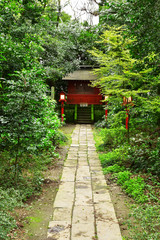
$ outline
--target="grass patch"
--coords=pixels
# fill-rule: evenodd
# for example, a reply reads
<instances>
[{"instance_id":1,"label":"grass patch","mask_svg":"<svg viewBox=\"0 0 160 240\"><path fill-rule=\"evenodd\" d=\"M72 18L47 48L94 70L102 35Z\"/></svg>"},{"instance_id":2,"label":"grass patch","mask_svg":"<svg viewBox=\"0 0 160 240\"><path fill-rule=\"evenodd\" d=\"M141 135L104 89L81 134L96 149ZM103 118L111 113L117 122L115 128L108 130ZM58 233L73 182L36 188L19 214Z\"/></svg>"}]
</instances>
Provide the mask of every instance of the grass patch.
<instances>
[{"instance_id":1,"label":"grass patch","mask_svg":"<svg viewBox=\"0 0 160 240\"><path fill-rule=\"evenodd\" d=\"M151 240L151 239L155 240L159 240L160 238L160 205L156 205L145 204L141 205L138 205L140 206L134 205L132 207L132 211L130 215L134 220L131 224L131 221L128 221L128 225L130 229L130 236L132 240Z\"/></svg>"},{"instance_id":2,"label":"grass patch","mask_svg":"<svg viewBox=\"0 0 160 240\"><path fill-rule=\"evenodd\" d=\"M60 128L62 135L63 133L64 139L63 138L61 142L60 141L60 145L62 145L62 146L66 144L67 141L70 145L72 141L71 136L75 127L75 125L73 124L66 124L62 126L61 129Z\"/></svg>"},{"instance_id":3,"label":"grass patch","mask_svg":"<svg viewBox=\"0 0 160 240\"><path fill-rule=\"evenodd\" d=\"M100 134L100 131L98 129L94 129L93 135L94 135L96 149L100 152L104 152L105 150L105 146L102 138Z\"/></svg>"}]
</instances>

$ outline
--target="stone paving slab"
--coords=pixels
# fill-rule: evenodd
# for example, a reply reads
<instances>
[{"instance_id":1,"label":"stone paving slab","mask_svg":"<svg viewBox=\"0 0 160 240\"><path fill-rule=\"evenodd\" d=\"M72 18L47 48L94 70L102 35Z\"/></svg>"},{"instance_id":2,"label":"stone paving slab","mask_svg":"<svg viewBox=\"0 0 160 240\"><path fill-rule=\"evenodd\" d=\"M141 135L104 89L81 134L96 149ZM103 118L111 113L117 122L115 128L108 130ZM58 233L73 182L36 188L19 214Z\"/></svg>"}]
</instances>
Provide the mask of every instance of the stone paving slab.
<instances>
[{"instance_id":1,"label":"stone paving slab","mask_svg":"<svg viewBox=\"0 0 160 240\"><path fill-rule=\"evenodd\" d=\"M66 182L64 181L69 181L74 182L75 178L76 168L76 166L72 166L68 167L70 166L65 166L63 170L63 175L62 173L61 181Z\"/></svg>"},{"instance_id":2,"label":"stone paving slab","mask_svg":"<svg viewBox=\"0 0 160 240\"><path fill-rule=\"evenodd\" d=\"M99 220L106 221L110 220L112 222L116 223L119 221L117 221L115 213L112 202L111 201L107 201L107 204L104 200L103 202L96 202L95 205L96 218Z\"/></svg>"},{"instance_id":3,"label":"stone paving slab","mask_svg":"<svg viewBox=\"0 0 160 240\"><path fill-rule=\"evenodd\" d=\"M122 240L120 229L118 223L115 223L110 220L106 221L98 221L96 222L97 228L97 232L98 240Z\"/></svg>"},{"instance_id":4,"label":"stone paving slab","mask_svg":"<svg viewBox=\"0 0 160 240\"><path fill-rule=\"evenodd\" d=\"M62 182L60 186L54 202L54 207L65 207L72 208L74 199L74 184L75 186L74 182Z\"/></svg>"},{"instance_id":5,"label":"stone paving slab","mask_svg":"<svg viewBox=\"0 0 160 240\"><path fill-rule=\"evenodd\" d=\"M64 221L53 221L49 223L48 235L47 237L54 240L70 240L70 230L71 226L68 222Z\"/></svg>"},{"instance_id":6,"label":"stone paving slab","mask_svg":"<svg viewBox=\"0 0 160 240\"><path fill-rule=\"evenodd\" d=\"M103 181L105 182L105 178L101 173L97 174L99 173L94 173L92 176L93 181L97 182L102 180Z\"/></svg>"},{"instance_id":7,"label":"stone paving slab","mask_svg":"<svg viewBox=\"0 0 160 240\"><path fill-rule=\"evenodd\" d=\"M70 148L74 147L78 148L79 146L79 144L72 144L71 143Z\"/></svg>"},{"instance_id":8,"label":"stone paving slab","mask_svg":"<svg viewBox=\"0 0 160 240\"><path fill-rule=\"evenodd\" d=\"M53 217L54 221L62 221L62 220L67 222L71 224L72 208L62 207L56 207L55 209L54 207Z\"/></svg>"},{"instance_id":9,"label":"stone paving slab","mask_svg":"<svg viewBox=\"0 0 160 240\"><path fill-rule=\"evenodd\" d=\"M76 180L78 181L82 181L86 180L86 181L91 179L89 168L89 166L82 166L77 169L77 173Z\"/></svg>"},{"instance_id":10,"label":"stone paving slab","mask_svg":"<svg viewBox=\"0 0 160 240\"><path fill-rule=\"evenodd\" d=\"M101 167L100 163L98 164L95 162L90 162L90 168L97 167Z\"/></svg>"},{"instance_id":11,"label":"stone paving slab","mask_svg":"<svg viewBox=\"0 0 160 240\"><path fill-rule=\"evenodd\" d=\"M72 223L74 224L81 223L89 223L94 224L94 210L93 203L92 205L80 206L75 206L73 213L73 219Z\"/></svg>"},{"instance_id":12,"label":"stone paving slab","mask_svg":"<svg viewBox=\"0 0 160 240\"><path fill-rule=\"evenodd\" d=\"M83 158L82 160L78 162L78 166L80 167L81 166L88 166L88 162Z\"/></svg>"},{"instance_id":13,"label":"stone paving slab","mask_svg":"<svg viewBox=\"0 0 160 240\"><path fill-rule=\"evenodd\" d=\"M77 159L77 154L75 154L69 153L67 159Z\"/></svg>"},{"instance_id":14,"label":"stone paving slab","mask_svg":"<svg viewBox=\"0 0 160 240\"><path fill-rule=\"evenodd\" d=\"M102 170L98 154L96 151L95 144L93 137L92 129L90 125L81 125L77 124L72 135L72 143L69 149L67 158L64 163L64 167L58 192L55 199L53 209L53 221L50 222L47 236L49 240L101 240L122 240L120 230L108 189Z\"/></svg>"},{"instance_id":15,"label":"stone paving slab","mask_svg":"<svg viewBox=\"0 0 160 240\"><path fill-rule=\"evenodd\" d=\"M109 191L105 189L100 189L102 190L95 191L93 192L94 202L95 204L101 202L107 202L105 201L111 202L111 200L110 196Z\"/></svg>"},{"instance_id":16,"label":"stone paving slab","mask_svg":"<svg viewBox=\"0 0 160 240\"><path fill-rule=\"evenodd\" d=\"M90 205L92 204L93 206L92 193L91 187L87 189L84 189L76 188L76 192L75 205Z\"/></svg>"},{"instance_id":17,"label":"stone paving slab","mask_svg":"<svg viewBox=\"0 0 160 240\"><path fill-rule=\"evenodd\" d=\"M84 190L88 189L87 190L89 189L90 191L91 187L91 181L81 181L83 182L77 181L75 187L77 189L86 189Z\"/></svg>"},{"instance_id":18,"label":"stone paving slab","mask_svg":"<svg viewBox=\"0 0 160 240\"><path fill-rule=\"evenodd\" d=\"M94 224L90 223L75 223L77 224L72 224L72 238L70 239L75 240L94 240L95 234Z\"/></svg>"},{"instance_id":19,"label":"stone paving slab","mask_svg":"<svg viewBox=\"0 0 160 240\"><path fill-rule=\"evenodd\" d=\"M72 159L74 160L68 159L64 162L64 167L76 167L77 165L77 159Z\"/></svg>"},{"instance_id":20,"label":"stone paving slab","mask_svg":"<svg viewBox=\"0 0 160 240\"><path fill-rule=\"evenodd\" d=\"M92 166L90 164L90 168L91 172L102 171L102 170L101 166L96 166L98 165Z\"/></svg>"},{"instance_id":21,"label":"stone paving slab","mask_svg":"<svg viewBox=\"0 0 160 240\"><path fill-rule=\"evenodd\" d=\"M88 159L91 165L93 161L94 164L96 162L97 165L100 166L99 157L93 154L94 155L90 154L88 155Z\"/></svg>"},{"instance_id":22,"label":"stone paving slab","mask_svg":"<svg viewBox=\"0 0 160 240\"><path fill-rule=\"evenodd\" d=\"M79 165L82 161L84 161L88 164L87 160L88 162L88 158L86 154L86 156L82 155L84 156L78 156L78 161Z\"/></svg>"}]
</instances>

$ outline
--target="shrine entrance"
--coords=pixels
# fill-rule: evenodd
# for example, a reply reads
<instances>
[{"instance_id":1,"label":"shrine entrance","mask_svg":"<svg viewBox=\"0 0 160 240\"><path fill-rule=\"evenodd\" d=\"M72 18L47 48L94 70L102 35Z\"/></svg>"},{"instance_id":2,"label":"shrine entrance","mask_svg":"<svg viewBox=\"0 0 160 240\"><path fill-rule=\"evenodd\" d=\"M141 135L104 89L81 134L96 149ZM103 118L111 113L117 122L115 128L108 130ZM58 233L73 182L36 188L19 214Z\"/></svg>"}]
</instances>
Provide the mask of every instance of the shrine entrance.
<instances>
[{"instance_id":1,"label":"shrine entrance","mask_svg":"<svg viewBox=\"0 0 160 240\"><path fill-rule=\"evenodd\" d=\"M94 122L94 118L92 117L91 110L91 105L84 106L78 105L77 110L77 119L75 119L77 123L86 123L90 124L88 123L92 123Z\"/></svg>"},{"instance_id":2,"label":"shrine entrance","mask_svg":"<svg viewBox=\"0 0 160 240\"><path fill-rule=\"evenodd\" d=\"M93 69L89 67L86 67L82 66L84 67L66 76L63 80L68 82L68 89L66 103L68 105L74 105L74 122L79 123L93 123L94 121L94 106L97 105L102 105L102 101L103 97L100 93L100 92L99 88L93 87L92 88L91 83L96 77L92 72Z\"/></svg>"}]
</instances>

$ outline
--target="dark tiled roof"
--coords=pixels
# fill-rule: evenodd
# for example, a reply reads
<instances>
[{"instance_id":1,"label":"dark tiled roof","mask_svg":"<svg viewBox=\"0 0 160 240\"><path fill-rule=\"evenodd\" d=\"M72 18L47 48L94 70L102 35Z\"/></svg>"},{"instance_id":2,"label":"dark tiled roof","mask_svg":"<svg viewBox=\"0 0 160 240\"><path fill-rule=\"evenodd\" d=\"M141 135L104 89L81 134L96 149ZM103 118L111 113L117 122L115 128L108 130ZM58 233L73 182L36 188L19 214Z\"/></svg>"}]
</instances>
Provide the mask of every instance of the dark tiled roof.
<instances>
[{"instance_id":1,"label":"dark tiled roof","mask_svg":"<svg viewBox=\"0 0 160 240\"><path fill-rule=\"evenodd\" d=\"M80 69L82 70L73 71L75 72L68 74L65 78L64 76L63 80L77 80L82 81L87 80L91 81L96 79L96 75L94 75L92 70Z\"/></svg>"}]
</instances>

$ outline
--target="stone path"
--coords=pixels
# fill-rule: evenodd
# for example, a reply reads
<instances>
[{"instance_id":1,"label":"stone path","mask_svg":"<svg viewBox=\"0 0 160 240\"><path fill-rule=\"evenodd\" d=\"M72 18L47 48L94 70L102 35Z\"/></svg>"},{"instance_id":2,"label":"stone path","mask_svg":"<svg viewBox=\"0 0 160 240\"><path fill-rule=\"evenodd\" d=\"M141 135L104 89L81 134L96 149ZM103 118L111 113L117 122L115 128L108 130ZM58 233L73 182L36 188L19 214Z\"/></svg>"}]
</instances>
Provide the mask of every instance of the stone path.
<instances>
[{"instance_id":1,"label":"stone path","mask_svg":"<svg viewBox=\"0 0 160 240\"><path fill-rule=\"evenodd\" d=\"M95 143L93 137L92 129L90 125L76 125L72 135L72 143L69 149L67 158L65 162L61 180L61 183L55 199L53 210L53 221L49 222L48 236L47 240L122 240L119 226L116 218L114 209L110 197L97 153L96 154Z\"/></svg>"}]
</instances>

